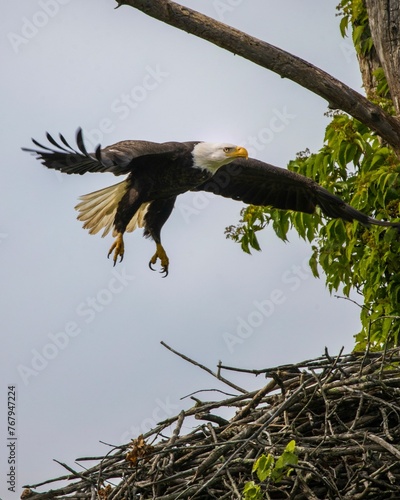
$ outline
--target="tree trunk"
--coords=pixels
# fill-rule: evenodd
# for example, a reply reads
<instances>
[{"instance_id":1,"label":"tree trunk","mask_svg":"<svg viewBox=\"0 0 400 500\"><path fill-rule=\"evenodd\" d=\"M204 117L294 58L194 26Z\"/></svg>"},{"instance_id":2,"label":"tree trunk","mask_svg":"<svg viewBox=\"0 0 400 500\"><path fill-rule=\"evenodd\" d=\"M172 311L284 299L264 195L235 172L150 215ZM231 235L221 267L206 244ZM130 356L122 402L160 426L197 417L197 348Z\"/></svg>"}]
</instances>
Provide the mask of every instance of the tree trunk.
<instances>
[{"instance_id":1,"label":"tree trunk","mask_svg":"<svg viewBox=\"0 0 400 500\"><path fill-rule=\"evenodd\" d=\"M400 116L400 5L399 0L366 0L370 28L372 37L377 54L386 77L397 115Z\"/></svg>"},{"instance_id":2,"label":"tree trunk","mask_svg":"<svg viewBox=\"0 0 400 500\"><path fill-rule=\"evenodd\" d=\"M376 96L377 82L374 72L378 69L382 67L380 60L374 46L369 53L365 55L357 54L358 61L365 93L368 99L372 99Z\"/></svg>"}]
</instances>

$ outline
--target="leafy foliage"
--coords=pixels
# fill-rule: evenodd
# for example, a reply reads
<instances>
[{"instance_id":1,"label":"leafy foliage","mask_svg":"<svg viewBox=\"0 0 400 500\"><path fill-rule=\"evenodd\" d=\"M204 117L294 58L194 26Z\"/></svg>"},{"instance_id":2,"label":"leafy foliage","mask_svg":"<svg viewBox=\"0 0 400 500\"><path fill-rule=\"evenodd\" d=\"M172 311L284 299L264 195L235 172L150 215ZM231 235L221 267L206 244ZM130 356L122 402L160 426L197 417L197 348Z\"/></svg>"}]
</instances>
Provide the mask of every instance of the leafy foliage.
<instances>
[{"instance_id":1,"label":"leafy foliage","mask_svg":"<svg viewBox=\"0 0 400 500\"><path fill-rule=\"evenodd\" d=\"M252 469L252 473L256 473L257 477L260 482L270 481L274 483L279 483L285 476L289 476L293 470L292 466L298 464L298 457L295 452L296 444L294 440L291 440L288 444L282 454L276 459L270 454L266 455L262 454L255 462ZM243 491L244 495L244 500L261 500L263 496L261 487L253 481L250 481L245 484Z\"/></svg>"},{"instance_id":2,"label":"leafy foliage","mask_svg":"<svg viewBox=\"0 0 400 500\"><path fill-rule=\"evenodd\" d=\"M350 24L353 28L352 33L352 37L353 43L358 54L364 55L372 51L373 43L368 21L368 15L364 0L341 0L337 8L342 16L340 24L340 30L342 37L346 36Z\"/></svg>"},{"instance_id":3,"label":"leafy foliage","mask_svg":"<svg viewBox=\"0 0 400 500\"><path fill-rule=\"evenodd\" d=\"M357 222L348 223L338 219L324 220L320 213L311 215L269 208L251 206L243 211L240 224L227 230L228 237L240 243L243 250L260 249L256 233L271 223L278 237L285 241L290 228L294 228L301 238L313 244L310 265L314 276L319 277L319 267L325 272L327 285L330 292L341 290L347 297L354 288L364 295L365 304L361 312L362 331L356 336L356 349L364 350L369 340L371 346L380 349L387 341L389 345L397 345L400 328L400 239L396 229L376 227L366 228ZM326 130L324 144L318 153L312 154L306 150L288 165L289 169L312 178L328 189L335 192L354 207L378 219L395 219L399 217L400 207L400 165L394 152L383 144L365 125L343 113L334 113Z\"/></svg>"},{"instance_id":4,"label":"leafy foliage","mask_svg":"<svg viewBox=\"0 0 400 500\"><path fill-rule=\"evenodd\" d=\"M339 290L347 296L353 289L364 295L364 305L361 310L361 330L356 336L356 350L364 350L368 346L378 350L385 346L398 345L400 328L400 264L399 260L400 238L396 230L378 227L366 228L356 222L348 223L338 219L324 220L320 213L311 215L261 207L249 207L242 211L239 225L227 228L227 237L241 244L243 250L249 253L253 249L260 250L256 233L271 224L278 237L286 242L289 229L294 228L301 238L311 243L312 253L309 263L314 276L318 277L320 268L324 271L328 288L331 293ZM378 219L395 219L399 217L400 208L399 161L394 151L388 147L363 124L341 112L331 113L332 121L327 127L323 146L318 152L312 154L307 150L301 153L287 165L289 169L312 178L329 190L333 191L357 209ZM343 38L352 27L352 39L359 58L367 57L373 48L365 0L341 0L337 8L341 17L340 30ZM394 109L383 68L374 70L375 88L369 98L388 112L394 115Z\"/></svg>"}]
</instances>

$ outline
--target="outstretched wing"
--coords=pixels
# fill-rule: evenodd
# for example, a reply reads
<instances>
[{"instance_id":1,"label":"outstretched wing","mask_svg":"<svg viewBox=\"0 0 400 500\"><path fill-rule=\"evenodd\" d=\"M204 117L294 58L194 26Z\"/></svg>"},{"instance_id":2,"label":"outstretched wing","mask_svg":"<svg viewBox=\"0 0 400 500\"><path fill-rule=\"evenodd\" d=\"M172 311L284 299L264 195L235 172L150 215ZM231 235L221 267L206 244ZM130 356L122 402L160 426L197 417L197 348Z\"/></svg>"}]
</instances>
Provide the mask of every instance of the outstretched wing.
<instances>
[{"instance_id":1,"label":"outstretched wing","mask_svg":"<svg viewBox=\"0 0 400 500\"><path fill-rule=\"evenodd\" d=\"M355 209L311 179L291 171L271 165L255 159L238 159L220 168L210 180L196 187L196 191L202 190L253 205L264 206L269 206L280 209L286 209L308 213L313 213L318 205L326 216L334 218L340 218L347 221L357 220L366 225L394 226L400 230L400 223L376 220Z\"/></svg>"},{"instance_id":2,"label":"outstretched wing","mask_svg":"<svg viewBox=\"0 0 400 500\"><path fill-rule=\"evenodd\" d=\"M133 170L135 163L139 164L141 158L161 155L173 157L188 148L187 144L174 142L158 143L146 141L122 141L102 149L99 144L94 153L88 153L84 144L82 129L78 128L76 136L77 150L71 147L62 134L60 134L58 143L49 133L45 134L49 142L53 147L44 146L32 138L32 142L40 149L21 148L25 151L33 153L46 167L70 174L83 174L89 172L110 172L116 175L124 175L129 173Z\"/></svg>"}]
</instances>

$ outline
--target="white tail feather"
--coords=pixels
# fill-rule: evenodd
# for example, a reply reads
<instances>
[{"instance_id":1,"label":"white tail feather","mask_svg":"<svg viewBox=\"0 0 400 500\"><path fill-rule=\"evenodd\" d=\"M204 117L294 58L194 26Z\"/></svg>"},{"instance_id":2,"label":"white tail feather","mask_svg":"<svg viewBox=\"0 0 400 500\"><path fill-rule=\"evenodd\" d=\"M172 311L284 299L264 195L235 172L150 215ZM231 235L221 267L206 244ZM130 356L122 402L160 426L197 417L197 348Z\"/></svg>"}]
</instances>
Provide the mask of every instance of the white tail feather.
<instances>
[{"instance_id":1,"label":"white tail feather","mask_svg":"<svg viewBox=\"0 0 400 500\"><path fill-rule=\"evenodd\" d=\"M81 201L74 207L79 213L77 219L84 222L83 228L88 229L90 234L96 234L103 229L102 237L106 236L112 228L119 202L127 191L128 185L127 180L89 194L84 195L79 198ZM137 227L141 228L144 224L144 217L147 211L149 203L144 203L135 214L127 226L126 231L130 232L134 231ZM114 228L113 234L115 237L116 233Z\"/></svg>"}]
</instances>

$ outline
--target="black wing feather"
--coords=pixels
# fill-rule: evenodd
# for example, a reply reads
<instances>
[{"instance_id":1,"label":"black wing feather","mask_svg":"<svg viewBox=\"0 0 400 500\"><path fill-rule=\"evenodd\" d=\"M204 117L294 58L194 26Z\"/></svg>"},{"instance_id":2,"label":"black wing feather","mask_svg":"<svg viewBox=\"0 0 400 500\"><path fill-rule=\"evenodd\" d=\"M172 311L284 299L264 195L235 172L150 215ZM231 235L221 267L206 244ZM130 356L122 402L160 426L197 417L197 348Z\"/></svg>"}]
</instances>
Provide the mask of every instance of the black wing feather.
<instances>
[{"instance_id":1,"label":"black wing feather","mask_svg":"<svg viewBox=\"0 0 400 500\"><path fill-rule=\"evenodd\" d=\"M389 226L396 227L400 232L400 223L383 221L372 218L350 206L339 197L331 193L310 178L282 168L271 165L255 159L238 159L225 166L220 168L210 180L196 187L195 191L203 190L249 204L261 206L270 206L274 208L290 210L307 213L314 213L317 204L326 216L351 221L356 220L367 226L371 224L383 226Z\"/></svg>"},{"instance_id":2,"label":"black wing feather","mask_svg":"<svg viewBox=\"0 0 400 500\"><path fill-rule=\"evenodd\" d=\"M54 138L49 134L51 133L46 132L46 137L51 144L56 147L64 151L69 153L72 148L69 145L65 140L65 144L69 150L64 148L57 143ZM48 149L47 147L46 149Z\"/></svg>"},{"instance_id":3,"label":"black wing feather","mask_svg":"<svg viewBox=\"0 0 400 500\"><path fill-rule=\"evenodd\" d=\"M95 156L98 162L101 163L102 163L101 152L101 147L99 144L95 151Z\"/></svg>"},{"instance_id":4,"label":"black wing feather","mask_svg":"<svg viewBox=\"0 0 400 500\"><path fill-rule=\"evenodd\" d=\"M84 144L83 137L82 129L80 128L79 128L76 135L76 139L79 150L86 156L89 156Z\"/></svg>"},{"instance_id":5,"label":"black wing feather","mask_svg":"<svg viewBox=\"0 0 400 500\"><path fill-rule=\"evenodd\" d=\"M43 149L45 149L49 151L54 151L51 148L44 146L34 139L32 137L32 142L37 146ZM22 148L23 150L31 152L35 152L35 150L26 148Z\"/></svg>"},{"instance_id":6,"label":"black wing feather","mask_svg":"<svg viewBox=\"0 0 400 500\"><path fill-rule=\"evenodd\" d=\"M110 172L116 175L125 175L131 173L138 164L147 165L137 160L144 157L152 157L162 155L172 159L178 155L192 150L194 143L178 143L174 142L162 143L157 143L146 141L123 141L102 149L99 145L94 153L88 153L84 142L82 129L78 128L76 135L77 150L71 147L63 135L59 134L61 144L54 139L50 134L46 133L47 140L54 148L44 146L34 139L31 141L40 149L21 148L25 151L33 153L48 168L55 169L68 174L83 174L87 172Z\"/></svg>"},{"instance_id":7,"label":"black wing feather","mask_svg":"<svg viewBox=\"0 0 400 500\"><path fill-rule=\"evenodd\" d=\"M62 135L64 134L59 133L59 135L60 139L67 148L71 150L72 149L68 142L66 140L64 136ZM60 147L59 145L58 147Z\"/></svg>"},{"instance_id":8,"label":"black wing feather","mask_svg":"<svg viewBox=\"0 0 400 500\"><path fill-rule=\"evenodd\" d=\"M82 130L78 129L76 138L80 153L71 147L62 134L60 134L60 140L62 144L58 143L47 131L46 137L49 142L55 148L50 148L41 144L33 138L32 141L40 150L27 148L22 148L23 150L35 154L42 162L46 167L70 174L83 174L86 172L105 171L105 166L100 164L91 156L87 152L83 143Z\"/></svg>"}]
</instances>

